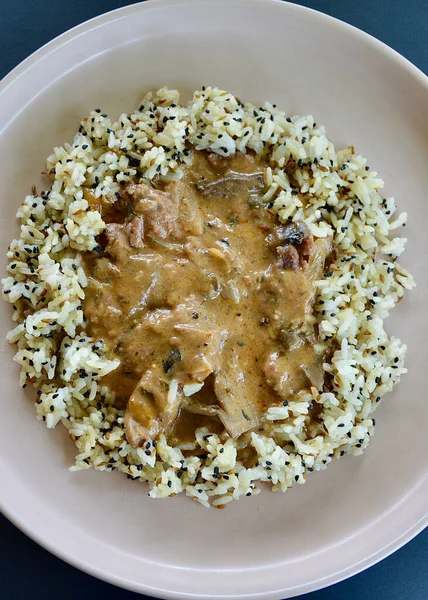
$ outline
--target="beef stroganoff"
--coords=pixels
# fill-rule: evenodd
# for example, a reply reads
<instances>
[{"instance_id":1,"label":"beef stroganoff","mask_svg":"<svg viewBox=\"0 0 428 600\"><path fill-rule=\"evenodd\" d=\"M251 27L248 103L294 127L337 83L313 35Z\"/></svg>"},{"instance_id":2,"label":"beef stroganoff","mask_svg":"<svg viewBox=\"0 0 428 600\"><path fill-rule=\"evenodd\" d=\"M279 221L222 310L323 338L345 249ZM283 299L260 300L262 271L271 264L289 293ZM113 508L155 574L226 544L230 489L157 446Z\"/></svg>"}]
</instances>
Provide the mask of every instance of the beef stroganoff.
<instances>
[{"instance_id":1,"label":"beef stroganoff","mask_svg":"<svg viewBox=\"0 0 428 600\"><path fill-rule=\"evenodd\" d=\"M383 321L404 292L414 286L411 275L396 262L407 240L394 232L406 224L407 214L397 215L395 201L382 195L383 182L352 146L338 151L312 117L288 116L268 101L261 107L245 104L228 92L209 87L195 92L189 104L180 104L179 92L165 88L146 95L138 109L114 122L98 108L82 121L73 142L54 149L47 166L50 190L29 194L18 212L22 234L9 245L9 275L3 279L3 297L13 304L16 326L9 334L9 341L19 346L14 359L21 365L20 383L35 385L37 416L52 428L62 422L78 451L73 469L119 470L131 479L148 482L150 497L159 498L183 493L206 506L224 507L230 500L259 493L261 481L282 492L345 454L362 454L375 430L373 411L404 372L405 345L385 332Z\"/></svg>"}]
</instances>

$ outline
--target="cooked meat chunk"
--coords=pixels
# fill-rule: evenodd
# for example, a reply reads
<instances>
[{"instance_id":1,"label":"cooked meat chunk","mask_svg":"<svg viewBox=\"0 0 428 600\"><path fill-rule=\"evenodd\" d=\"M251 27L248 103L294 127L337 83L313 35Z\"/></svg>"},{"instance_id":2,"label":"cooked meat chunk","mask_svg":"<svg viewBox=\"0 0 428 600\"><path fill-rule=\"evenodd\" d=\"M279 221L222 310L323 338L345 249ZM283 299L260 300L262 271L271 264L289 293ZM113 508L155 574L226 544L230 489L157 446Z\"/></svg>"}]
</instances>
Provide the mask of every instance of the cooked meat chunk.
<instances>
[{"instance_id":1,"label":"cooked meat chunk","mask_svg":"<svg viewBox=\"0 0 428 600\"><path fill-rule=\"evenodd\" d=\"M287 270L295 270L299 269L300 263L299 253L294 246L289 245L287 246L279 246L276 248L277 260L276 264L279 268Z\"/></svg>"},{"instance_id":2,"label":"cooked meat chunk","mask_svg":"<svg viewBox=\"0 0 428 600\"><path fill-rule=\"evenodd\" d=\"M313 251L314 251L315 245L314 240L312 235L307 236L300 244L294 245L299 254L299 260L300 268L305 271L308 267L308 263Z\"/></svg>"},{"instance_id":3,"label":"cooked meat chunk","mask_svg":"<svg viewBox=\"0 0 428 600\"><path fill-rule=\"evenodd\" d=\"M295 270L299 268L306 270L309 258L314 248L314 241L305 222L296 221L285 226L279 226L275 227L274 231L266 237L266 242L270 248L275 248L278 259L276 264L279 268Z\"/></svg>"},{"instance_id":4,"label":"cooked meat chunk","mask_svg":"<svg viewBox=\"0 0 428 600\"><path fill-rule=\"evenodd\" d=\"M277 393L281 398L287 400L298 390L305 386L306 380L304 373L289 369L287 354L282 355L277 351L270 353L264 366L264 370L267 382Z\"/></svg>"},{"instance_id":5,"label":"cooked meat chunk","mask_svg":"<svg viewBox=\"0 0 428 600\"><path fill-rule=\"evenodd\" d=\"M107 244L105 250L106 254L114 259L121 260L125 260L129 254L130 245L128 237L125 229L125 225L120 223L110 223L106 225L105 235L107 240Z\"/></svg>"},{"instance_id":6,"label":"cooked meat chunk","mask_svg":"<svg viewBox=\"0 0 428 600\"><path fill-rule=\"evenodd\" d=\"M144 248L144 223L142 217L134 217L126 226L129 242L130 246L134 248Z\"/></svg>"},{"instance_id":7,"label":"cooked meat chunk","mask_svg":"<svg viewBox=\"0 0 428 600\"><path fill-rule=\"evenodd\" d=\"M137 249L144 247L144 225L142 217L135 217L129 221L124 223L107 223L105 234L107 241L105 252L116 260L121 261L126 260L132 248Z\"/></svg>"},{"instance_id":8,"label":"cooked meat chunk","mask_svg":"<svg viewBox=\"0 0 428 600\"><path fill-rule=\"evenodd\" d=\"M122 193L131 199L133 206L133 211L138 215L143 216L146 234L151 234L160 239L176 239L180 236L180 232L177 223L179 215L179 205L166 193L156 190L145 184L137 184L131 183L126 186Z\"/></svg>"},{"instance_id":9,"label":"cooked meat chunk","mask_svg":"<svg viewBox=\"0 0 428 600\"><path fill-rule=\"evenodd\" d=\"M321 358L317 354L313 346L309 343L305 343L287 352L280 348L273 351L268 357L265 363L264 370L267 381L283 400L288 400L302 390L314 385L318 390L322 389L324 376Z\"/></svg>"},{"instance_id":10,"label":"cooked meat chunk","mask_svg":"<svg viewBox=\"0 0 428 600\"><path fill-rule=\"evenodd\" d=\"M258 296L265 315L269 318L271 322L276 323L282 327L304 322L307 318L310 308L311 291L305 274L300 270L290 270L274 269L266 275L258 290Z\"/></svg>"},{"instance_id":11,"label":"cooked meat chunk","mask_svg":"<svg viewBox=\"0 0 428 600\"><path fill-rule=\"evenodd\" d=\"M308 235L303 241L295 246L298 251L300 256L304 258L303 259L307 261L312 253L314 249L315 243L314 245L314 240L312 235Z\"/></svg>"}]
</instances>

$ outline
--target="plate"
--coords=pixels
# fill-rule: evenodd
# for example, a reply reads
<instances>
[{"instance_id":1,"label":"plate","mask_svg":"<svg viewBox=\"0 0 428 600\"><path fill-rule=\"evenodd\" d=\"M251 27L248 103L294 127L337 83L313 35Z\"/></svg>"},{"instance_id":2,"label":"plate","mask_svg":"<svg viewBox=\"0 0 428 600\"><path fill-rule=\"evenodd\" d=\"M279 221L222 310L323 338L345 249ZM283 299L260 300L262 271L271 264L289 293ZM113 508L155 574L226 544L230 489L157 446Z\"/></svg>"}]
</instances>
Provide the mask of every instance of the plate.
<instances>
[{"instance_id":1,"label":"plate","mask_svg":"<svg viewBox=\"0 0 428 600\"><path fill-rule=\"evenodd\" d=\"M228 506L227 510L207 510L183 497L161 501L148 499L146 488L119 475L90 471L70 473L74 447L63 429L48 431L36 418L31 396L18 388L18 368L12 361L13 350L4 340L10 325L10 307L1 302L1 401L2 405L1 500L4 513L32 538L61 558L96 576L123 587L162 598L285 598L329 585L366 568L404 544L427 524L428 464L425 459L428 406L426 395L428 348L426 249L428 218L426 167L428 160L428 78L398 54L366 34L329 17L298 6L271 0L153 0L105 14L68 32L35 53L3 80L0 93L0 128L2 272L5 264L4 249L18 228L14 213L33 183L40 186L39 175L53 146L71 139L81 117L97 105L114 116L132 109L146 90L166 85L179 88L185 95L204 84L216 85L257 103L270 99L288 113L313 114L338 146L353 144L386 181L385 194L395 195L401 208L409 213L407 232L410 241L402 263L413 272L419 286L398 306L388 321L388 330L408 343L408 372L393 394L388 395L377 412L378 430L365 456L344 458L284 495L263 493Z\"/></svg>"}]
</instances>

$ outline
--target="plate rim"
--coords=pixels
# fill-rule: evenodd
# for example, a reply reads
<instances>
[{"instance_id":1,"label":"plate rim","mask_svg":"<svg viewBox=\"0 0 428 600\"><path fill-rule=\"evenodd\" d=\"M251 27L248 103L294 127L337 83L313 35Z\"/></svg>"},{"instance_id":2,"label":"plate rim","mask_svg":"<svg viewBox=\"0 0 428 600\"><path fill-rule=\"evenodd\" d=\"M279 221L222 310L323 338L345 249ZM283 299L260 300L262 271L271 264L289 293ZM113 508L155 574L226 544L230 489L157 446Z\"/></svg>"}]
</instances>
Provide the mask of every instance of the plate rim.
<instances>
[{"instance_id":1,"label":"plate rim","mask_svg":"<svg viewBox=\"0 0 428 600\"><path fill-rule=\"evenodd\" d=\"M80 570L108 583L142 594L149 594L157 598L167 598L181 600L196 598L214 599L273 598L297 596L324 588L344 580L359 573L383 560L410 541L428 526L428 511L413 525L384 546L358 562L308 582L287 588L252 594L242 593L217 596L210 594L202 595L189 592L182 593L160 587L155 588L125 580L121 576L110 573L93 564L81 560L69 550L65 550L53 541L43 538L32 525L27 523L24 518L13 514L13 509L4 507L2 502L1 510L5 517L33 541L55 556ZM113 21L128 17L136 12L154 10L180 4L209 5L217 0L148 0L117 8L101 14L74 26L55 37L33 52L10 71L0 82L0 98L19 79L49 55L86 33ZM425 88L428 98L428 76L418 67L387 44L355 26L315 9L282 0L226 0L249 5L257 5L264 8L275 5L282 5L284 9L302 13L311 13L312 18L345 30L350 34L369 44L372 48L393 60L397 66L405 70ZM412 492L426 484L428 477L424 477Z\"/></svg>"}]
</instances>

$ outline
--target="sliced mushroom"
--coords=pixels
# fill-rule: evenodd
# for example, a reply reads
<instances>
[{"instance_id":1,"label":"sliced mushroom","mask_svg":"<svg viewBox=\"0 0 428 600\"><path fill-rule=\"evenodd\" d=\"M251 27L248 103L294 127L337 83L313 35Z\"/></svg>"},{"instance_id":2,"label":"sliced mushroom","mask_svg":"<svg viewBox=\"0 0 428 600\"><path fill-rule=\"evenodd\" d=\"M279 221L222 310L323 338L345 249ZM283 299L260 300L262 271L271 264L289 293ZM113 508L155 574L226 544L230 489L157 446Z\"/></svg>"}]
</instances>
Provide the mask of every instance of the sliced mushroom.
<instances>
[{"instance_id":1,"label":"sliced mushroom","mask_svg":"<svg viewBox=\"0 0 428 600\"><path fill-rule=\"evenodd\" d=\"M195 186L199 192L206 196L225 197L236 194L243 185L248 192L253 192L261 189L264 185L264 181L263 172L247 173L237 173L230 171L226 176L210 181L203 180L195 184Z\"/></svg>"},{"instance_id":2,"label":"sliced mushroom","mask_svg":"<svg viewBox=\"0 0 428 600\"><path fill-rule=\"evenodd\" d=\"M296 221L283 226L279 226L275 227L273 233L272 233L266 237L266 242L272 249L280 245L284 245L289 244L289 245L300 244L309 236L309 230L307 225L302 221Z\"/></svg>"}]
</instances>

